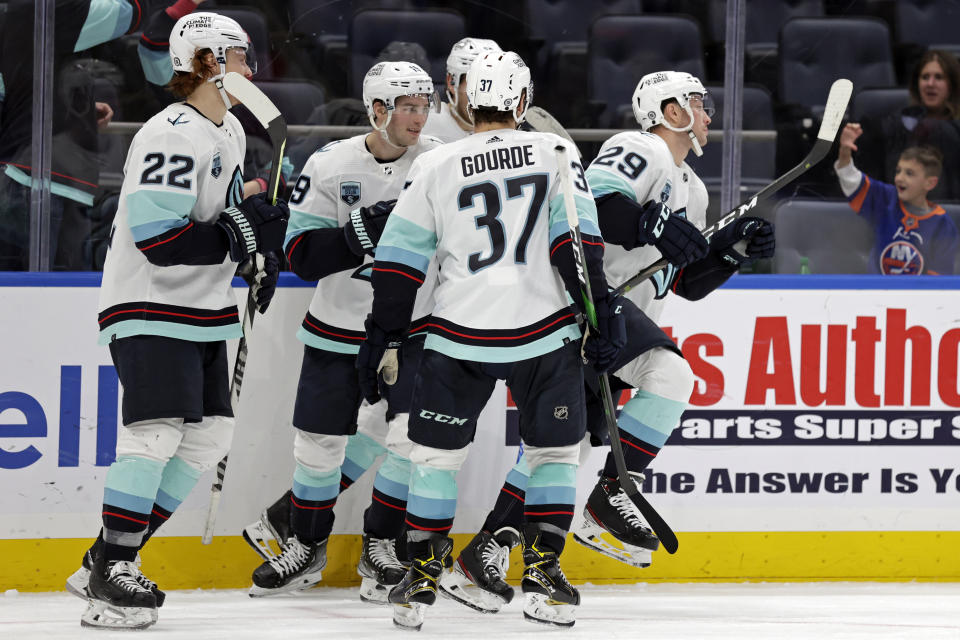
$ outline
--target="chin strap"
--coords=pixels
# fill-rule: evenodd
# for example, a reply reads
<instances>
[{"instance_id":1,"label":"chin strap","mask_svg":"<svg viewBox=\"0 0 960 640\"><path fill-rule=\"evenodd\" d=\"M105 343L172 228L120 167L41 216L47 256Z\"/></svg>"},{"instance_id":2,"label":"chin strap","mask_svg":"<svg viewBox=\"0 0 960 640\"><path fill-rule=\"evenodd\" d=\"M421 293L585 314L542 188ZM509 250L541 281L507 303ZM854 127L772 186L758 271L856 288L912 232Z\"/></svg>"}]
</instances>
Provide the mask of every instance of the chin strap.
<instances>
[{"instance_id":1,"label":"chin strap","mask_svg":"<svg viewBox=\"0 0 960 640\"><path fill-rule=\"evenodd\" d=\"M219 74L209 79L208 82L213 82L218 90L218 91L226 109L229 110L232 108L232 104L226 91L223 86L222 81L226 72L224 64L219 64L220 72Z\"/></svg>"},{"instance_id":2,"label":"chin strap","mask_svg":"<svg viewBox=\"0 0 960 640\"><path fill-rule=\"evenodd\" d=\"M673 127L667 122L666 117L663 117L661 122L659 123L667 129L674 132L681 133L687 133L691 141L692 149L695 155L699 157L703 155L703 150L695 134L692 129L695 119L688 100L687 105L683 109L688 114L690 121L689 125L681 128Z\"/></svg>"},{"instance_id":3,"label":"chin strap","mask_svg":"<svg viewBox=\"0 0 960 640\"><path fill-rule=\"evenodd\" d=\"M394 149L401 150L405 150L407 147L395 144L390 138L387 129L392 116L391 112L387 110L387 118L383 126L384 127L377 127L374 116L367 116L373 129L378 132L385 143Z\"/></svg>"}]
</instances>

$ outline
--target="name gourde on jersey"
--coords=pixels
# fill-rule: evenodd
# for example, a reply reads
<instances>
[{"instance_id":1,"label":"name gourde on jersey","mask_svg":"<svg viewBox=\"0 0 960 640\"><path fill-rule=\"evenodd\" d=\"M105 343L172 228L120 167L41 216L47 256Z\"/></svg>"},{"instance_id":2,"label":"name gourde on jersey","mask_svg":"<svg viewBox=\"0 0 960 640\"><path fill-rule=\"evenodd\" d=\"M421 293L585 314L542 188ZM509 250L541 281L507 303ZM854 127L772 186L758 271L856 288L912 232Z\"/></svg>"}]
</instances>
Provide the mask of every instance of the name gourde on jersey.
<instances>
[{"instance_id":1,"label":"name gourde on jersey","mask_svg":"<svg viewBox=\"0 0 960 640\"><path fill-rule=\"evenodd\" d=\"M960 344L960 329L950 329L936 339L924 326L907 326L905 309L889 308L886 312L882 330L876 315L857 316L855 324L802 324L798 363L791 358L792 347L787 316L758 317L755 321L745 384L744 406L767 406L770 391L774 405L789 406L799 404L811 407L848 405L848 376L853 378L853 404L866 408L903 406L909 398L909 407L930 406L933 397L932 380L936 372L936 395L945 406L960 407L960 390L958 386L958 348ZM724 356L724 344L719 336L701 332L679 342L668 326L663 330L679 344L695 376L703 383L696 384L689 403L698 407L716 405L725 395L724 371L706 359ZM877 366L884 368L879 390L874 380ZM910 356L910 387L907 395L907 367L908 349ZM851 345L854 353L847 356Z\"/></svg>"}]
</instances>

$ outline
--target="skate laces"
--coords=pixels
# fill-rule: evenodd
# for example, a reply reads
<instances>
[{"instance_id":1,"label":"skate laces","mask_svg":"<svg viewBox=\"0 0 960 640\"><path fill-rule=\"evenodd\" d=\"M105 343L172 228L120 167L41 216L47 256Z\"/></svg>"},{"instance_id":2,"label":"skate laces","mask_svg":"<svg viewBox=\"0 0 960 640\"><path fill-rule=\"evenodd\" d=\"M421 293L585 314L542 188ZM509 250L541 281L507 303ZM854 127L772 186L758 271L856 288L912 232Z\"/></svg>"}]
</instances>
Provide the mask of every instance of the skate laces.
<instances>
[{"instance_id":1,"label":"skate laces","mask_svg":"<svg viewBox=\"0 0 960 640\"><path fill-rule=\"evenodd\" d=\"M135 574L134 576L138 583L146 589L151 591L158 586L157 584L142 573L141 566L142 561L139 553L138 553L133 564L135 568Z\"/></svg>"},{"instance_id":2,"label":"skate laces","mask_svg":"<svg viewBox=\"0 0 960 640\"><path fill-rule=\"evenodd\" d=\"M134 563L130 561L117 561L110 567L109 581L120 587L130 593L149 591L138 579L138 575L142 575Z\"/></svg>"},{"instance_id":3,"label":"skate laces","mask_svg":"<svg viewBox=\"0 0 960 640\"><path fill-rule=\"evenodd\" d=\"M510 551L509 547L501 546L492 536L480 550L480 556L484 572L489 573L493 573L498 578L505 578L507 568L509 564L509 555Z\"/></svg>"},{"instance_id":4,"label":"skate laces","mask_svg":"<svg viewBox=\"0 0 960 640\"><path fill-rule=\"evenodd\" d=\"M367 546L367 555L376 568L381 568L389 566L403 567L396 555L394 543L393 539L387 539L369 538Z\"/></svg>"},{"instance_id":5,"label":"skate laces","mask_svg":"<svg viewBox=\"0 0 960 640\"><path fill-rule=\"evenodd\" d=\"M618 511L624 519L630 526L642 529L646 529L645 525L636 512L636 508L629 496L619 485L616 492L608 497L610 503L616 507Z\"/></svg>"},{"instance_id":6,"label":"skate laces","mask_svg":"<svg viewBox=\"0 0 960 640\"><path fill-rule=\"evenodd\" d=\"M295 537L287 538L286 544L286 548L281 555L268 561L271 567L282 577L295 573L307 562L309 554L309 548L303 544Z\"/></svg>"}]
</instances>

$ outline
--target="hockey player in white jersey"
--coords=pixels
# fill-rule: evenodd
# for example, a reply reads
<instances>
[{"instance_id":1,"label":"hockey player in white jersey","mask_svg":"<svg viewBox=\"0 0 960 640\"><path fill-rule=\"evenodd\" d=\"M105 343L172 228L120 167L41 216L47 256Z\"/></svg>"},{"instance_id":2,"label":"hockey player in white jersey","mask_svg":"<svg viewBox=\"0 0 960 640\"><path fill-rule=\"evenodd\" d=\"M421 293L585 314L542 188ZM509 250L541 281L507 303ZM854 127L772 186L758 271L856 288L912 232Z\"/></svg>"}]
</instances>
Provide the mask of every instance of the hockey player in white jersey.
<instances>
[{"instance_id":1,"label":"hockey player in white jersey","mask_svg":"<svg viewBox=\"0 0 960 640\"><path fill-rule=\"evenodd\" d=\"M462 139L474 132L474 124L466 96L466 75L473 61L482 53L502 51L500 47L494 40L467 37L460 40L453 45L446 61L446 71L445 90L447 101L441 104L440 112L430 117L424 129L424 133L435 137L446 143Z\"/></svg>"},{"instance_id":2,"label":"hockey player in white jersey","mask_svg":"<svg viewBox=\"0 0 960 640\"><path fill-rule=\"evenodd\" d=\"M583 346L601 370L611 363L625 340L618 302L609 295L602 269L603 242L597 229L593 199L578 161L558 168L555 146L572 144L554 134L517 131L530 97L530 72L520 57L512 52L492 52L478 57L466 75L467 93L477 132L418 158L380 239L373 268L374 299L358 361L361 386L368 401L379 397L378 372L384 354L408 341L416 294L435 258L440 276L423 353L415 379L409 424L413 469L407 513L407 549L412 565L401 583L389 591L396 625L419 629L425 608L435 602L437 581L453 547L449 534L456 507L456 473L465 459L481 411L499 379L506 379L520 410L520 433L526 444L531 468L528 508L521 530L526 568L523 581L526 618L550 624L572 626L579 595L560 571L559 558L573 514L577 458L585 427L580 330L566 293L582 302L558 173L569 172L576 189L577 213L583 233L600 329Z\"/></svg>"},{"instance_id":3,"label":"hockey player in white jersey","mask_svg":"<svg viewBox=\"0 0 960 640\"><path fill-rule=\"evenodd\" d=\"M306 344L293 417L295 469L291 491L267 511L261 521L277 533L282 553L267 560L254 571L251 595L268 595L308 587L319 582L326 560L326 543L333 525L333 509L339 493L362 473L385 449L387 454L375 481L371 503L364 516L363 550L357 571L363 576L361 599L386 602L386 587L397 583L405 572L394 551L394 540L402 532L409 473L406 415L410 392L410 367L415 366L421 341L412 341L405 352L398 383L384 402L363 405L355 367L356 353L365 336L363 323L371 303L370 271L374 249L413 161L422 154L442 143L421 134L433 100L433 81L419 66L408 62L380 62L366 72L362 95L374 131L326 145L309 158L291 196L291 218L285 243L286 254L293 271L306 280L320 280L298 336ZM258 532L248 526L244 536L252 543ZM422 302L420 316L428 315L430 302ZM431 290L427 286L420 299L429 300ZM367 414L358 421L359 410Z\"/></svg>"},{"instance_id":4,"label":"hockey player in white jersey","mask_svg":"<svg viewBox=\"0 0 960 640\"><path fill-rule=\"evenodd\" d=\"M122 422L117 438L116 459L106 474L100 535L83 557L81 568L68 578L67 589L90 602L80 621L86 626L114 628L144 628L154 623L165 594L139 571L138 551L187 496L202 473L214 467L230 446L234 422L230 403L226 340L241 337L241 327L231 282L239 264L256 252L267 254L281 250L288 217L286 203L270 204L261 195L242 200L245 136L237 119L226 110L235 102L218 83L227 71L252 76L247 60L248 37L233 19L211 13L197 13L180 18L170 36L170 53L176 73L168 88L184 101L172 104L146 122L133 140L124 166L125 175L104 269L99 306L100 343L108 345L123 388ZM274 258L255 300L263 312L276 286L278 260Z\"/></svg>"},{"instance_id":5,"label":"hockey player in white jersey","mask_svg":"<svg viewBox=\"0 0 960 640\"><path fill-rule=\"evenodd\" d=\"M704 228L708 191L684 160L691 151L700 156L706 143L712 109L704 104L707 93L698 79L688 73L668 71L645 75L633 93L633 110L642 130L620 133L607 140L585 174L596 200L600 228L607 246L603 264L612 282L623 282L648 265L665 256L671 265L625 295L624 309L628 334L627 344L611 371L611 384L617 397L622 389L637 389L620 413L618 424L627 468L637 481L663 446L684 411L694 383L692 372L673 341L657 326L666 294L671 291L691 300L699 300L727 280L744 263L774 255L773 224L756 217L744 217L705 240L699 230ZM634 566L647 567L659 542L619 485L615 462L610 452L573 535L578 542ZM503 488L480 533L461 555L474 555L480 567L469 580L488 593L488 597L468 598L470 591L457 591L462 603L488 612L500 608L489 596L498 594L497 583L484 577L506 571L487 559L510 552L506 543L491 534L518 521L529 480L528 462L522 458L509 473ZM589 428L597 445L607 433L595 380L588 374ZM610 544L601 534L610 533L618 544Z\"/></svg>"}]
</instances>

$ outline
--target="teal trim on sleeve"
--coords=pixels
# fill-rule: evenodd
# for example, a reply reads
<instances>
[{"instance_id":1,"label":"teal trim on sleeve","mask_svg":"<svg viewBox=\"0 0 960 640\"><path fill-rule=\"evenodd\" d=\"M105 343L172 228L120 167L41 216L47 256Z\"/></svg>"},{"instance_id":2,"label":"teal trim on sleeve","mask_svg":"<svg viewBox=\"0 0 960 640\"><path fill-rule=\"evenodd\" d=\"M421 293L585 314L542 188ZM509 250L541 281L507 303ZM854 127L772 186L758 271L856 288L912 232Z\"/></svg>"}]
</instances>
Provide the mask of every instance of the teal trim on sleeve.
<instances>
[{"instance_id":1,"label":"teal trim on sleeve","mask_svg":"<svg viewBox=\"0 0 960 640\"><path fill-rule=\"evenodd\" d=\"M597 236L601 235L598 225L596 207L593 200L575 194L574 199L581 233ZM551 243L559 235L569 230L566 215L563 195L558 193L550 202L549 207L550 239Z\"/></svg>"},{"instance_id":2,"label":"teal trim on sleeve","mask_svg":"<svg viewBox=\"0 0 960 640\"><path fill-rule=\"evenodd\" d=\"M234 324L214 327L199 327L166 322L138 320L129 320L114 324L99 332L98 344L103 345L109 344L111 340L138 335L155 335L195 342L213 342L223 340L236 339L242 337L242 329L239 322Z\"/></svg>"},{"instance_id":3,"label":"teal trim on sleeve","mask_svg":"<svg viewBox=\"0 0 960 640\"><path fill-rule=\"evenodd\" d=\"M125 198L128 212L127 220L135 242L154 237L172 229L187 225L190 212L196 202L196 196L189 192L142 190L130 192Z\"/></svg>"},{"instance_id":4,"label":"teal trim on sleeve","mask_svg":"<svg viewBox=\"0 0 960 640\"><path fill-rule=\"evenodd\" d=\"M94 201L93 196L87 192L52 181L50 188L51 194L66 198L74 201L86 206L92 206ZM28 188L32 187L32 177L18 168L8 164L5 169L6 175L18 183Z\"/></svg>"},{"instance_id":5,"label":"teal trim on sleeve","mask_svg":"<svg viewBox=\"0 0 960 640\"><path fill-rule=\"evenodd\" d=\"M423 257L428 263L436 250L438 240L436 234L413 222L403 218L391 216L388 221L378 244L377 254L380 253L381 248L390 247L411 252Z\"/></svg>"},{"instance_id":6,"label":"teal trim on sleeve","mask_svg":"<svg viewBox=\"0 0 960 640\"><path fill-rule=\"evenodd\" d=\"M417 270L425 275L429 266L429 258L415 252L391 246L378 245L375 255L375 260L386 262L393 262L403 264Z\"/></svg>"},{"instance_id":7,"label":"teal trim on sleeve","mask_svg":"<svg viewBox=\"0 0 960 640\"><path fill-rule=\"evenodd\" d=\"M521 346L509 347L487 347L461 344L432 333L427 336L423 348L434 350L456 359L495 363L514 362L535 357L549 353L565 345L565 339L576 340L581 339L581 333L577 325L567 325L546 336L535 341Z\"/></svg>"},{"instance_id":8,"label":"teal trim on sleeve","mask_svg":"<svg viewBox=\"0 0 960 640\"><path fill-rule=\"evenodd\" d=\"M605 170L591 167L585 173L587 181L595 198L614 192L619 192L632 200L636 200L636 195L632 186L625 180Z\"/></svg>"},{"instance_id":9,"label":"teal trim on sleeve","mask_svg":"<svg viewBox=\"0 0 960 640\"><path fill-rule=\"evenodd\" d=\"M91 0L90 2L88 14L74 48L74 52L83 51L99 44L113 40L124 34L130 27L133 14L133 9L130 3L125 0Z\"/></svg>"},{"instance_id":10,"label":"teal trim on sleeve","mask_svg":"<svg viewBox=\"0 0 960 640\"><path fill-rule=\"evenodd\" d=\"M168 51L157 51L146 48L141 43L138 47L138 53L146 79L153 84L160 86L165 86L173 78L174 72Z\"/></svg>"},{"instance_id":11,"label":"teal trim on sleeve","mask_svg":"<svg viewBox=\"0 0 960 640\"><path fill-rule=\"evenodd\" d=\"M284 251L289 251L289 244L294 237L308 231L316 229L321 229L334 228L338 227L337 221L326 217L322 217L300 210L290 208L290 216L284 241Z\"/></svg>"}]
</instances>

